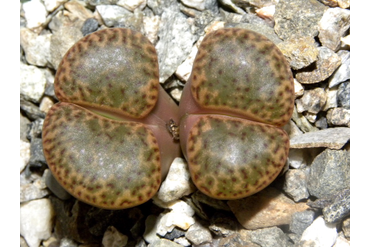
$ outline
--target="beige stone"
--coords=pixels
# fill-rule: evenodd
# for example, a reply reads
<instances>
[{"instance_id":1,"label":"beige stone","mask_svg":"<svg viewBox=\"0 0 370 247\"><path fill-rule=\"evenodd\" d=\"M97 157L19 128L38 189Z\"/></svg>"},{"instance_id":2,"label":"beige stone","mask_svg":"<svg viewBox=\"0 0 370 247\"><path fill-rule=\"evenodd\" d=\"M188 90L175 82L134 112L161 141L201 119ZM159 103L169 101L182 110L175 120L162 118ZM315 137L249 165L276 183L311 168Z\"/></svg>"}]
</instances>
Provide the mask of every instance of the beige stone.
<instances>
[{"instance_id":1,"label":"beige stone","mask_svg":"<svg viewBox=\"0 0 370 247\"><path fill-rule=\"evenodd\" d=\"M309 208L305 203L296 203L287 197L280 191L271 187L269 187L254 195L238 200L228 201L228 204L239 222L243 227L250 230L268 227L288 224L291 222L291 218L294 213L304 211Z\"/></svg>"}]
</instances>

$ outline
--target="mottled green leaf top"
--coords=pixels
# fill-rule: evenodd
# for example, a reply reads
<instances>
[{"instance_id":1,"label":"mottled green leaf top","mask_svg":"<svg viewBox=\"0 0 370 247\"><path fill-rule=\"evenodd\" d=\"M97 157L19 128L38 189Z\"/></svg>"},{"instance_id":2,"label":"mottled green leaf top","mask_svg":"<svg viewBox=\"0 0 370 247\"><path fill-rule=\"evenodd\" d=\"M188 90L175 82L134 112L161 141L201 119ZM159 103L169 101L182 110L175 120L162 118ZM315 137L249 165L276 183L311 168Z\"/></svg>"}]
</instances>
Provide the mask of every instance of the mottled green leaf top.
<instances>
[{"instance_id":1,"label":"mottled green leaf top","mask_svg":"<svg viewBox=\"0 0 370 247\"><path fill-rule=\"evenodd\" d=\"M219 199L236 199L245 197L253 194L261 190L271 183L277 176L286 162L289 149L289 136L281 129L268 125L237 118L217 115L207 116L205 115L200 117L191 130L187 138L187 157L192 178L198 189L207 195Z\"/></svg>"},{"instance_id":2,"label":"mottled green leaf top","mask_svg":"<svg viewBox=\"0 0 370 247\"><path fill-rule=\"evenodd\" d=\"M155 49L148 39L138 32L133 31L129 29L117 28L112 29L104 29L88 35L76 43L66 54L60 64L55 77L55 92L59 100L73 103L84 106L96 107L102 110L115 112L129 117L140 118L144 117L153 109L158 97L159 76L157 56Z\"/></svg>"},{"instance_id":3,"label":"mottled green leaf top","mask_svg":"<svg viewBox=\"0 0 370 247\"><path fill-rule=\"evenodd\" d=\"M289 66L280 50L269 40L264 36L250 30L234 28L228 28L215 31L207 35L202 42L200 46L194 62L191 78L191 88L192 94L197 103L205 109L216 110L220 112L226 112L244 116L245 118L278 126L282 126L288 122L291 116L293 108L294 98L293 78Z\"/></svg>"},{"instance_id":4,"label":"mottled green leaf top","mask_svg":"<svg viewBox=\"0 0 370 247\"><path fill-rule=\"evenodd\" d=\"M151 130L141 123L118 121L105 118L83 108L73 104L61 102L55 105L50 109L44 122L43 131L43 145L45 157L54 176L57 180L67 191L80 200L95 206L108 209L119 209L131 207L143 203L151 198L159 188L161 180L160 152L157 141Z\"/></svg>"}]
</instances>

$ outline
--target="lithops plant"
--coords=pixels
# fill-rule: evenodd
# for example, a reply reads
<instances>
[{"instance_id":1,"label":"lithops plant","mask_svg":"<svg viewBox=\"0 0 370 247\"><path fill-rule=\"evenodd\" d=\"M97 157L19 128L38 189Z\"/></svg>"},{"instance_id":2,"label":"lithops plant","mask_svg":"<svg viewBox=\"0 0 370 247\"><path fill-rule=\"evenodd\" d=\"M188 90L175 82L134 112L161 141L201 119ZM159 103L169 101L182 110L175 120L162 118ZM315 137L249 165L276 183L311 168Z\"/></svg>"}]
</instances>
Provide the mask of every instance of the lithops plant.
<instances>
[{"instance_id":1,"label":"lithops plant","mask_svg":"<svg viewBox=\"0 0 370 247\"><path fill-rule=\"evenodd\" d=\"M287 62L281 52L272 42L262 35L249 30L233 28L227 28L212 32L205 37L200 46L194 62L192 73L184 89L180 103L180 138L182 150L187 159L192 179L199 190L211 197L219 199L237 199L251 195L261 190L271 183L279 174L286 162L289 149L289 137L281 127L288 122L292 114L294 103L293 77Z\"/></svg>"},{"instance_id":2,"label":"lithops plant","mask_svg":"<svg viewBox=\"0 0 370 247\"><path fill-rule=\"evenodd\" d=\"M170 122L178 123L178 107L159 85L158 61L155 49L148 39L139 33L128 29L115 28L101 30L84 37L79 41L66 53L59 66L55 78L55 93L60 102L54 105L49 111L44 122L43 131L43 146L45 157L54 177L68 192L78 199L94 206L107 209L120 209L132 207L143 203L148 200L156 193L174 158L180 156L180 148L167 127Z\"/></svg>"}]
</instances>

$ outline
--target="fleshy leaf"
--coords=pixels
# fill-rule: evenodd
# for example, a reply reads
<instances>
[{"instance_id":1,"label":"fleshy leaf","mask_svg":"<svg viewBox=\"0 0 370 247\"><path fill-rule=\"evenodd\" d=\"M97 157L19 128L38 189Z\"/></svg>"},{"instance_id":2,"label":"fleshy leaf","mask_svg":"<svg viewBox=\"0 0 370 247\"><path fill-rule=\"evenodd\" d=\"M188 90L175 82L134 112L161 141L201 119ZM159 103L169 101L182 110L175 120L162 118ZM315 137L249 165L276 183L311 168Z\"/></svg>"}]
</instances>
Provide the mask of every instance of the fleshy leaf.
<instances>
[{"instance_id":1,"label":"fleshy leaf","mask_svg":"<svg viewBox=\"0 0 370 247\"><path fill-rule=\"evenodd\" d=\"M114 120L105 118L83 108L73 104L61 102L53 106L49 111L44 122L43 133L43 144L45 157L52 172L56 179L67 191L80 200L95 206L108 209L119 209L131 207L143 203L151 198L158 190L161 180L161 167L159 146L151 130L141 123Z\"/></svg>"},{"instance_id":2,"label":"fleshy leaf","mask_svg":"<svg viewBox=\"0 0 370 247\"><path fill-rule=\"evenodd\" d=\"M228 115L235 115L252 120L282 126L288 122L293 110L294 97L293 78L289 66L280 50L269 40L264 36L250 30L234 28L227 28L215 31L209 34L203 39L194 62L193 69L190 79L192 95L204 112L211 111Z\"/></svg>"},{"instance_id":3,"label":"fleshy leaf","mask_svg":"<svg viewBox=\"0 0 370 247\"><path fill-rule=\"evenodd\" d=\"M285 164L289 149L289 137L282 129L268 125L238 118L215 115L201 115L191 128L187 140L187 145L186 149L189 166L193 182L203 193L211 197L219 199L236 199L245 197L253 194L261 190L271 183L277 176Z\"/></svg>"},{"instance_id":4,"label":"fleshy leaf","mask_svg":"<svg viewBox=\"0 0 370 247\"><path fill-rule=\"evenodd\" d=\"M137 118L141 118L147 115L153 108L158 98L159 76L157 55L154 47L147 38L138 32L128 29L118 28L101 30L86 36L76 43L66 54L60 64L55 77L55 90L57 98L61 101L70 102L83 106L99 108L100 110L118 113L130 117Z\"/></svg>"}]
</instances>

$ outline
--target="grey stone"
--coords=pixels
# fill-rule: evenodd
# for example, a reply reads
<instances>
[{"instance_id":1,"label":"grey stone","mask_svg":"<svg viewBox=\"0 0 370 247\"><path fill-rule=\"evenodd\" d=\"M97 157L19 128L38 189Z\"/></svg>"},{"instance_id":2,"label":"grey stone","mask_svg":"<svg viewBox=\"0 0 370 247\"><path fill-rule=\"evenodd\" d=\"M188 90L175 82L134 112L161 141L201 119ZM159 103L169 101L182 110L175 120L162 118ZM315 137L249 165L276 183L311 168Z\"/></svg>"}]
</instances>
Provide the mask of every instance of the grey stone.
<instances>
[{"instance_id":1,"label":"grey stone","mask_svg":"<svg viewBox=\"0 0 370 247\"><path fill-rule=\"evenodd\" d=\"M51 40L50 48L51 52L51 63L53 68L57 70L60 62L65 54L69 49L73 45L79 40L83 37L81 30L83 24L83 20L77 18L71 21L66 17L62 15L62 12L60 12L55 16L53 17L52 21L49 25L50 28L53 29L53 34Z\"/></svg>"},{"instance_id":2,"label":"grey stone","mask_svg":"<svg viewBox=\"0 0 370 247\"><path fill-rule=\"evenodd\" d=\"M286 172L285 177L283 189L286 194L290 197L296 202L298 202L301 200L306 199L310 196L309 195L307 187L307 183L309 172L309 166L308 168L302 169L290 169Z\"/></svg>"},{"instance_id":3,"label":"grey stone","mask_svg":"<svg viewBox=\"0 0 370 247\"><path fill-rule=\"evenodd\" d=\"M21 28L20 33L20 43L25 53L25 56L28 63L33 65L45 67L49 63L50 57L50 42L52 34L46 34L40 35L26 28Z\"/></svg>"},{"instance_id":4,"label":"grey stone","mask_svg":"<svg viewBox=\"0 0 370 247\"><path fill-rule=\"evenodd\" d=\"M327 112L327 116L328 124L332 126L343 126L350 127L350 111L351 110L340 107L336 107L338 108L331 109Z\"/></svg>"},{"instance_id":5,"label":"grey stone","mask_svg":"<svg viewBox=\"0 0 370 247\"><path fill-rule=\"evenodd\" d=\"M291 138L290 143L290 148L306 148L323 147L327 147L333 149L339 149L343 147L347 143L350 138L350 129L345 127L338 127L334 128L329 128L313 132L308 132L304 134L295 136L296 137Z\"/></svg>"},{"instance_id":6,"label":"grey stone","mask_svg":"<svg viewBox=\"0 0 370 247\"><path fill-rule=\"evenodd\" d=\"M349 215L350 211L350 189L345 189L334 198L333 203L323 208L323 214L325 222L330 223L334 223L338 222L345 217Z\"/></svg>"},{"instance_id":7,"label":"grey stone","mask_svg":"<svg viewBox=\"0 0 370 247\"><path fill-rule=\"evenodd\" d=\"M299 37L308 36L314 38L318 33L318 23L327 7L317 1L295 0L287 0L283 1L279 1L275 8L276 8L274 16L275 22L275 30L279 37L284 40L295 37Z\"/></svg>"},{"instance_id":8,"label":"grey stone","mask_svg":"<svg viewBox=\"0 0 370 247\"><path fill-rule=\"evenodd\" d=\"M212 237L211 233L208 228L207 228L198 222L195 222L188 230L185 235L186 238L196 245L199 245L212 242Z\"/></svg>"},{"instance_id":9,"label":"grey stone","mask_svg":"<svg viewBox=\"0 0 370 247\"><path fill-rule=\"evenodd\" d=\"M28 125L30 122L30 120L26 117L21 114L23 113L20 113L20 139L24 141L27 141L27 135Z\"/></svg>"},{"instance_id":10,"label":"grey stone","mask_svg":"<svg viewBox=\"0 0 370 247\"><path fill-rule=\"evenodd\" d=\"M282 246L286 247L293 246L293 244L292 243L288 241L288 238L283 231L279 228L275 226L276 227L273 227L261 229L256 230L251 233L251 241L265 247L271 247Z\"/></svg>"},{"instance_id":11,"label":"grey stone","mask_svg":"<svg viewBox=\"0 0 370 247\"><path fill-rule=\"evenodd\" d=\"M350 79L350 53L349 51L341 50L337 52L338 56L340 56L341 60L341 64L339 67L333 74L329 79L329 88L330 88L334 87L342 82L343 82Z\"/></svg>"},{"instance_id":12,"label":"grey stone","mask_svg":"<svg viewBox=\"0 0 370 247\"><path fill-rule=\"evenodd\" d=\"M251 232L253 231L242 229L241 230L224 237L220 239L220 241L218 245L215 246L230 247L237 247L241 246L254 247L261 247L261 245L251 242Z\"/></svg>"},{"instance_id":13,"label":"grey stone","mask_svg":"<svg viewBox=\"0 0 370 247\"><path fill-rule=\"evenodd\" d=\"M337 94L338 106L349 110L350 108L350 82L348 81L339 85L338 91Z\"/></svg>"},{"instance_id":14,"label":"grey stone","mask_svg":"<svg viewBox=\"0 0 370 247\"><path fill-rule=\"evenodd\" d=\"M37 103L40 101L43 94L45 90L46 79L45 75L44 70L32 65L27 65L21 62L20 65L20 93L24 98L24 99Z\"/></svg>"},{"instance_id":15,"label":"grey stone","mask_svg":"<svg viewBox=\"0 0 370 247\"><path fill-rule=\"evenodd\" d=\"M339 192L344 189L349 188L350 184L350 155L348 151L342 150L333 150L327 149L319 154L315 159L311 165L311 169L308 182L308 188L310 195L314 196L318 198L327 198Z\"/></svg>"},{"instance_id":16,"label":"grey stone","mask_svg":"<svg viewBox=\"0 0 370 247\"><path fill-rule=\"evenodd\" d=\"M22 95L21 94L20 103L20 108L23 112L30 120L34 120L40 118L45 118L45 113L40 110L36 105L28 101L23 99Z\"/></svg>"},{"instance_id":17,"label":"grey stone","mask_svg":"<svg viewBox=\"0 0 370 247\"><path fill-rule=\"evenodd\" d=\"M31 154L29 164L32 165L37 166L41 166L46 163L45 157L43 153L42 140L41 138L33 138L31 142Z\"/></svg>"},{"instance_id":18,"label":"grey stone","mask_svg":"<svg viewBox=\"0 0 370 247\"><path fill-rule=\"evenodd\" d=\"M94 32L98 29L99 25L99 23L96 19L92 18L87 18L89 19L86 19L81 29L83 36L85 36L93 32Z\"/></svg>"},{"instance_id":19,"label":"grey stone","mask_svg":"<svg viewBox=\"0 0 370 247\"><path fill-rule=\"evenodd\" d=\"M159 40L155 47L157 51L159 63L160 81L162 83L168 79L176 70L179 65L183 62L190 53L194 42L199 38L191 33L191 25L188 23L184 14L170 10L171 9L166 9L163 13L161 17L161 22L158 34Z\"/></svg>"},{"instance_id":20,"label":"grey stone","mask_svg":"<svg viewBox=\"0 0 370 247\"><path fill-rule=\"evenodd\" d=\"M319 52L318 59L313 66L309 66L297 72L296 78L300 83L305 84L310 84L319 82L323 81L333 74L333 73L341 64L341 59L338 55L328 48L324 47L319 47Z\"/></svg>"},{"instance_id":21,"label":"grey stone","mask_svg":"<svg viewBox=\"0 0 370 247\"><path fill-rule=\"evenodd\" d=\"M289 39L283 42L278 45L279 48L287 59L293 69L297 70L306 67L317 60L319 52L315 44L315 40L311 37L301 37L299 38L295 38Z\"/></svg>"},{"instance_id":22,"label":"grey stone","mask_svg":"<svg viewBox=\"0 0 370 247\"><path fill-rule=\"evenodd\" d=\"M343 221L342 228L344 235L348 240L350 237L350 219L349 217Z\"/></svg>"},{"instance_id":23,"label":"grey stone","mask_svg":"<svg viewBox=\"0 0 370 247\"><path fill-rule=\"evenodd\" d=\"M92 6L105 5L114 5L120 0L87 0L87 3Z\"/></svg>"},{"instance_id":24,"label":"grey stone","mask_svg":"<svg viewBox=\"0 0 370 247\"><path fill-rule=\"evenodd\" d=\"M175 227L172 231L165 234L164 238L171 240L175 240L173 239L178 238L185 236L186 231L183 230L179 228Z\"/></svg>"},{"instance_id":25,"label":"grey stone","mask_svg":"<svg viewBox=\"0 0 370 247\"><path fill-rule=\"evenodd\" d=\"M321 116L321 117L318 118L315 122L315 126L320 129L327 129L328 127L327 121L326 117Z\"/></svg>"},{"instance_id":26,"label":"grey stone","mask_svg":"<svg viewBox=\"0 0 370 247\"><path fill-rule=\"evenodd\" d=\"M254 31L261 34L265 36L269 39L276 45L280 44L282 41L275 33L273 28L269 26L262 22L254 20L255 16L254 18L250 18L252 19L247 21L250 23L241 23L235 24L225 25L225 27L229 27L242 28ZM251 15L243 15L248 17Z\"/></svg>"},{"instance_id":27,"label":"grey stone","mask_svg":"<svg viewBox=\"0 0 370 247\"><path fill-rule=\"evenodd\" d=\"M102 18L106 26L110 27L117 26L121 23L124 23L126 18L127 18L133 15L133 13L126 9L122 7L114 5L97 5L96 9Z\"/></svg>"},{"instance_id":28,"label":"grey stone","mask_svg":"<svg viewBox=\"0 0 370 247\"><path fill-rule=\"evenodd\" d=\"M305 90L304 95L300 98L296 100L297 107L297 111L300 113L307 111L310 113L316 114L322 110L325 105L327 98L325 91L321 88L317 88L309 90Z\"/></svg>"},{"instance_id":29,"label":"grey stone","mask_svg":"<svg viewBox=\"0 0 370 247\"><path fill-rule=\"evenodd\" d=\"M298 128L305 133L308 132L312 132L320 130L314 126L304 117L302 113L298 113L297 108L295 105L292 116L292 119Z\"/></svg>"},{"instance_id":30,"label":"grey stone","mask_svg":"<svg viewBox=\"0 0 370 247\"><path fill-rule=\"evenodd\" d=\"M345 33L348 29L350 25L350 10L344 9L338 7L336 8L330 8L326 10L321 19L319 23L319 34L318 36L322 45L327 47L335 51L339 49L340 45L340 39Z\"/></svg>"},{"instance_id":31,"label":"grey stone","mask_svg":"<svg viewBox=\"0 0 370 247\"><path fill-rule=\"evenodd\" d=\"M153 11L155 15L159 15L159 16L167 9L175 11L178 11L179 9L179 5L178 1L166 0L147 0L147 6Z\"/></svg>"},{"instance_id":32,"label":"grey stone","mask_svg":"<svg viewBox=\"0 0 370 247\"><path fill-rule=\"evenodd\" d=\"M148 247L181 247L183 246L172 241L165 239L158 239L158 240L154 242L149 244Z\"/></svg>"},{"instance_id":33,"label":"grey stone","mask_svg":"<svg viewBox=\"0 0 370 247\"><path fill-rule=\"evenodd\" d=\"M221 6L226 7L224 8L229 9L236 13L241 14L241 15L246 13L245 12L242 8L241 8L236 5L232 0L221 0L219 1L221 5Z\"/></svg>"},{"instance_id":34,"label":"grey stone","mask_svg":"<svg viewBox=\"0 0 370 247\"><path fill-rule=\"evenodd\" d=\"M44 173L42 177L36 179L36 180L32 181L25 179L21 175L20 196L20 201L21 203L37 199L40 199L50 194L45 183L45 178L49 172L48 168Z\"/></svg>"},{"instance_id":35,"label":"grey stone","mask_svg":"<svg viewBox=\"0 0 370 247\"><path fill-rule=\"evenodd\" d=\"M29 124L29 126L27 134L27 139L32 141L35 138L41 138L42 130L44 119L39 118Z\"/></svg>"},{"instance_id":36,"label":"grey stone","mask_svg":"<svg viewBox=\"0 0 370 247\"><path fill-rule=\"evenodd\" d=\"M326 87L325 90L326 96L327 94L327 99L325 105L323 109L323 111L326 111L332 108L338 107L338 102L337 98L338 86L337 86L330 88L331 87Z\"/></svg>"},{"instance_id":37,"label":"grey stone","mask_svg":"<svg viewBox=\"0 0 370 247\"><path fill-rule=\"evenodd\" d=\"M315 212L310 210L306 210L306 211L294 213L292 216L292 219L289 226L289 231L290 231L298 235L299 236L301 236L305 229L314 221L315 217Z\"/></svg>"}]
</instances>

